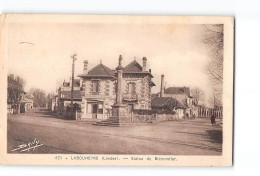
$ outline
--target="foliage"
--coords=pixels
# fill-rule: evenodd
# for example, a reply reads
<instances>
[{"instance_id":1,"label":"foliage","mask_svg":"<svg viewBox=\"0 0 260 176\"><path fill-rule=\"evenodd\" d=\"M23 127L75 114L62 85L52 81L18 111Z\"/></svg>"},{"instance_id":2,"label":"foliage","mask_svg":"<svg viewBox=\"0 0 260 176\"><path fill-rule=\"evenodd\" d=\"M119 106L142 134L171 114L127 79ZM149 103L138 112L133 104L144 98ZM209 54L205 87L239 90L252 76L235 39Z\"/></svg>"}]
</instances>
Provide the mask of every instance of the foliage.
<instances>
[{"instance_id":1,"label":"foliage","mask_svg":"<svg viewBox=\"0 0 260 176\"><path fill-rule=\"evenodd\" d=\"M29 94L33 95L34 99L33 97L34 102L34 106L37 107L45 107L47 102L47 99L44 91L40 89L34 88L33 88L29 90Z\"/></svg>"},{"instance_id":2,"label":"foliage","mask_svg":"<svg viewBox=\"0 0 260 176\"><path fill-rule=\"evenodd\" d=\"M73 105L73 112L75 113L77 111L81 111L81 106L79 104L75 103ZM71 105L70 105L66 108L66 112L71 112Z\"/></svg>"},{"instance_id":3,"label":"foliage","mask_svg":"<svg viewBox=\"0 0 260 176\"><path fill-rule=\"evenodd\" d=\"M24 93L23 89L24 85L24 82L22 78L18 77L15 80L13 75L9 75L8 78L8 86L7 90L8 94L7 101L8 104L11 104L12 108L16 109L18 108L20 103L22 99L22 94Z\"/></svg>"}]
</instances>

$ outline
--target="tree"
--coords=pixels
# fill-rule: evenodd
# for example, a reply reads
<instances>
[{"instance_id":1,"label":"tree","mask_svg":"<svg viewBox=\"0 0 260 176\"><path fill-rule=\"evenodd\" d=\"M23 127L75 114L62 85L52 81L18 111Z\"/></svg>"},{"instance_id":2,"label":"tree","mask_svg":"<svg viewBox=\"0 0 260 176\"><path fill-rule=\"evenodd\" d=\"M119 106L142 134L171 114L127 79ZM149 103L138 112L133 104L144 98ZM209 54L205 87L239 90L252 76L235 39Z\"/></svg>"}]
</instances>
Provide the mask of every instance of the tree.
<instances>
[{"instance_id":1,"label":"tree","mask_svg":"<svg viewBox=\"0 0 260 176\"><path fill-rule=\"evenodd\" d=\"M206 72L209 76L210 81L213 89L214 91L214 99L218 99L219 102L222 98L223 84L223 58L224 60L223 53L224 37L223 28L223 24L217 24L215 25L204 25L204 37L203 42L208 49L209 51L209 60L207 64L206 65Z\"/></svg>"},{"instance_id":2,"label":"tree","mask_svg":"<svg viewBox=\"0 0 260 176\"><path fill-rule=\"evenodd\" d=\"M24 92L24 90L23 90L25 82L24 81L22 78L17 76L15 79L13 74L9 74L11 75L8 75L8 83L7 92L8 94L7 99L7 103L12 106L10 107L15 110L14 113L19 113L20 109L20 104L22 100L22 95Z\"/></svg>"},{"instance_id":3,"label":"tree","mask_svg":"<svg viewBox=\"0 0 260 176\"><path fill-rule=\"evenodd\" d=\"M191 90L191 94L193 97L193 99L196 105L198 105L199 101L204 99L204 94L202 90L198 88L195 88Z\"/></svg>"},{"instance_id":4,"label":"tree","mask_svg":"<svg viewBox=\"0 0 260 176\"><path fill-rule=\"evenodd\" d=\"M213 94L213 96L208 99L208 102L211 107L215 108L219 106L222 106L222 99L218 98L220 97L215 94Z\"/></svg>"},{"instance_id":5,"label":"tree","mask_svg":"<svg viewBox=\"0 0 260 176\"><path fill-rule=\"evenodd\" d=\"M34 99L34 106L39 107L45 107L47 102L47 100L45 92L42 90L37 88L33 88L29 90L29 94L33 95L34 96L33 101Z\"/></svg>"}]
</instances>

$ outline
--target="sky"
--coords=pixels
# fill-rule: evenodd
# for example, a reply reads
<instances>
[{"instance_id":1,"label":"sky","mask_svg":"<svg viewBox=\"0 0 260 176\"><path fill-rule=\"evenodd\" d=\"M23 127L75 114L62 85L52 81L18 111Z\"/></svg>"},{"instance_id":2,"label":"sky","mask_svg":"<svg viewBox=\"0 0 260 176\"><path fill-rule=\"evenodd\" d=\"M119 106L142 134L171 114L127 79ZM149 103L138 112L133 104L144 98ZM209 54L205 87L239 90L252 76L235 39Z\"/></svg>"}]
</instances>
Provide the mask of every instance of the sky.
<instances>
[{"instance_id":1,"label":"sky","mask_svg":"<svg viewBox=\"0 0 260 176\"><path fill-rule=\"evenodd\" d=\"M207 99L212 93L207 74L205 72L205 66L208 61L208 48L202 43L204 25L194 24L190 25L184 24L120 24L90 23L21 23L17 22L11 24L9 29L8 46L8 73L12 73L20 76L26 80L25 91L27 91L31 88L39 88L43 90L47 93L56 91L58 84L64 80L69 80L71 73L71 68L72 60L70 57L73 53L77 53L77 59L75 63L75 76L83 73L83 61L88 59L90 69L101 62L105 65L112 69L117 68L119 55L123 56L123 67L135 59L142 65L142 58L146 56L148 65L152 72L156 86L152 90L153 93L158 92L160 88L160 80L161 74L165 75L166 88L173 86L185 86L193 88L198 87L204 91ZM31 44L20 42L30 42Z\"/></svg>"}]
</instances>

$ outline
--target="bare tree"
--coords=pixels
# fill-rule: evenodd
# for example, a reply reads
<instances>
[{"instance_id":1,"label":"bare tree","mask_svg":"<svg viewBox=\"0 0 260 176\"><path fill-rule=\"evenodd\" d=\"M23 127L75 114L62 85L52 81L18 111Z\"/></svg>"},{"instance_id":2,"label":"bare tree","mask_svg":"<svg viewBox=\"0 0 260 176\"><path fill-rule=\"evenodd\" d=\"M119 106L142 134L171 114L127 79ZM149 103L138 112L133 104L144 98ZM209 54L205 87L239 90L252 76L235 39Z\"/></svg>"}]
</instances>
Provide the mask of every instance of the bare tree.
<instances>
[{"instance_id":1,"label":"bare tree","mask_svg":"<svg viewBox=\"0 0 260 176\"><path fill-rule=\"evenodd\" d=\"M206 65L206 72L209 76L210 82L211 80L212 87L214 90L214 97L220 99L222 99L223 81L223 58L224 60L223 53L224 37L223 28L223 24L219 24L215 25L204 25L204 37L203 41L206 47L208 48L209 52L209 60L207 64Z\"/></svg>"},{"instance_id":2,"label":"bare tree","mask_svg":"<svg viewBox=\"0 0 260 176\"><path fill-rule=\"evenodd\" d=\"M220 98L221 97L215 94L212 95L214 96L212 96L208 99L208 103L214 108L219 107L217 106L222 106L222 99Z\"/></svg>"},{"instance_id":3,"label":"bare tree","mask_svg":"<svg viewBox=\"0 0 260 176\"><path fill-rule=\"evenodd\" d=\"M201 89L197 88L195 88L191 90L191 94L193 97L193 99L196 105L198 105L199 101L204 99L204 93Z\"/></svg>"}]
</instances>

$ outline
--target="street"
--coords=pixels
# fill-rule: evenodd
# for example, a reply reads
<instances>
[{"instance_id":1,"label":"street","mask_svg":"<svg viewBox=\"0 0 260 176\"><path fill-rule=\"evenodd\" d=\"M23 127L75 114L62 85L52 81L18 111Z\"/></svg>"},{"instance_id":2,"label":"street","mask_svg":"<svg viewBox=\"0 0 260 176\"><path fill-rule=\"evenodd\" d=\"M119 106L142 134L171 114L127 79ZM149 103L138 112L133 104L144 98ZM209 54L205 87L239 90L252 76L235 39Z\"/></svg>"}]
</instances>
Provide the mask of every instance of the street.
<instances>
[{"instance_id":1,"label":"street","mask_svg":"<svg viewBox=\"0 0 260 176\"><path fill-rule=\"evenodd\" d=\"M65 154L126 154L159 155L222 155L222 127L213 127L210 123L210 119L203 119L171 121L149 124L141 124L133 126L111 127L94 126L92 121L82 121L68 120L59 118L50 112L41 110L34 110L34 111L21 114L8 116L8 153L31 153L54 154L62 153ZM36 140L43 145L28 151L21 152L18 150L12 151L20 145L35 141Z\"/></svg>"}]
</instances>

